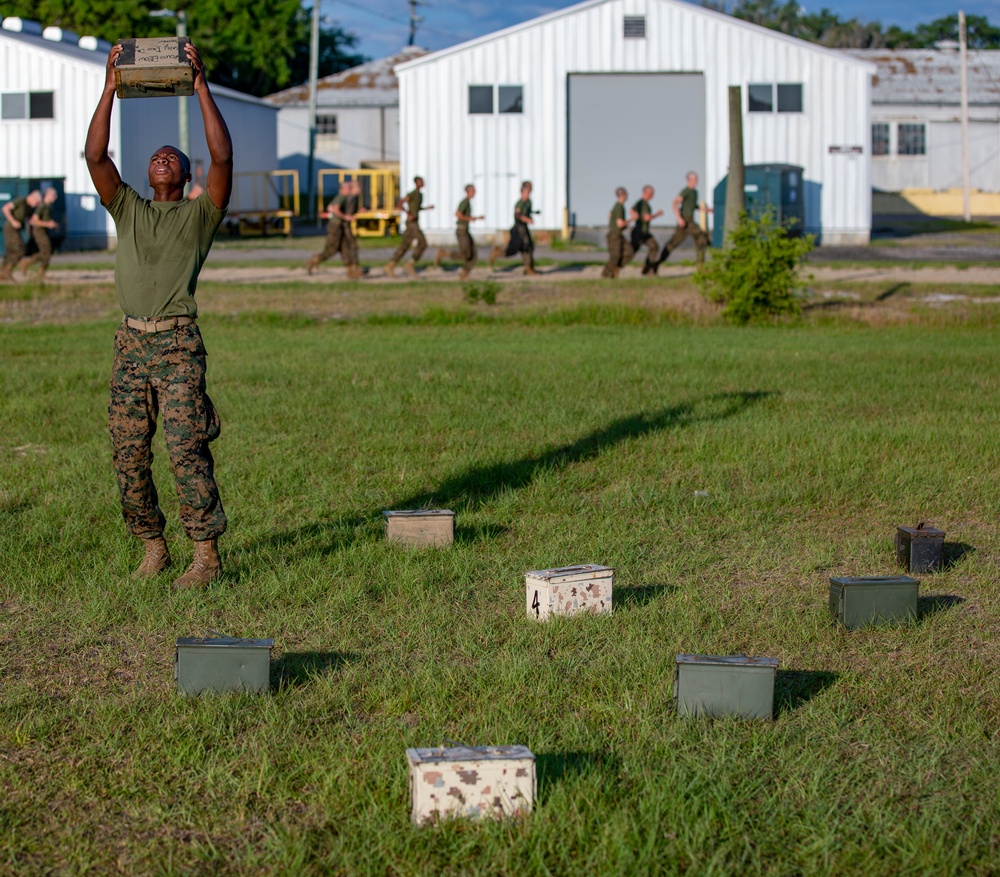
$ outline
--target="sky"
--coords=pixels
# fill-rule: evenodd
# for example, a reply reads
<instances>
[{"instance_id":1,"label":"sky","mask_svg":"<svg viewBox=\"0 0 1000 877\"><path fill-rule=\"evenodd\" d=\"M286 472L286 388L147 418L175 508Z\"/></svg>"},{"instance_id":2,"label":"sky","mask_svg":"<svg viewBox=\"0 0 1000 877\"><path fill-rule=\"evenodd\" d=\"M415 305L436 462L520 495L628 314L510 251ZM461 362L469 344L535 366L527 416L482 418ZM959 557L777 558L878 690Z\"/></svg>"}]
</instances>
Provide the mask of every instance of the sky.
<instances>
[{"instance_id":1,"label":"sky","mask_svg":"<svg viewBox=\"0 0 1000 877\"><path fill-rule=\"evenodd\" d=\"M416 44L432 50L441 49L559 9L575 5L580 0L422 0L416 12L424 20L418 24ZM320 0L323 18L357 35L361 52L373 59L394 53L407 43L409 34L409 0ZM840 0L801 0L807 12L815 12L826 6L845 20L854 17L897 25L907 28L955 13L960 6L969 14L987 15L993 24L1000 24L1000 2L995 0Z\"/></svg>"}]
</instances>

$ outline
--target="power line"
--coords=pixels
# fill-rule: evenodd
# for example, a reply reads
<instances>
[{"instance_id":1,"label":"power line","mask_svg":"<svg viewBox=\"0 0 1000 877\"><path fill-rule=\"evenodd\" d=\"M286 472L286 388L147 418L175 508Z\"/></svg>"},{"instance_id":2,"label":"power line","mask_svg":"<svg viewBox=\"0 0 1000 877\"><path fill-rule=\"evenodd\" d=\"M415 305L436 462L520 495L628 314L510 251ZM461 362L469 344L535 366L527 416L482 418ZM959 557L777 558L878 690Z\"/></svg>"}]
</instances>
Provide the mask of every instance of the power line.
<instances>
[{"instance_id":1,"label":"power line","mask_svg":"<svg viewBox=\"0 0 1000 877\"><path fill-rule=\"evenodd\" d=\"M397 17L383 11L360 3L350 2L350 0L336 0L339 5L346 6L389 21L409 27L411 22L408 18ZM458 41L466 41L468 38L427 26L422 26L423 30L446 38Z\"/></svg>"}]
</instances>

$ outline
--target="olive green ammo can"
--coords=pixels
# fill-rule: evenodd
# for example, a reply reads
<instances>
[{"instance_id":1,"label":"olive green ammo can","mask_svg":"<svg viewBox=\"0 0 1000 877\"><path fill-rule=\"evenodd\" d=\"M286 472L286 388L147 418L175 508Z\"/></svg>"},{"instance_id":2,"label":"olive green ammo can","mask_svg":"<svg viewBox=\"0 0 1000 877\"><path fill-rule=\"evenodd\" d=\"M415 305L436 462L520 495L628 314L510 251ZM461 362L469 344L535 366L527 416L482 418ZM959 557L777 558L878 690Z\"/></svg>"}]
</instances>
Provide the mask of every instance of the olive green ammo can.
<instances>
[{"instance_id":1,"label":"olive green ammo can","mask_svg":"<svg viewBox=\"0 0 1000 877\"><path fill-rule=\"evenodd\" d=\"M116 94L120 99L129 98L168 96L180 97L193 94L194 71L187 58L184 48L190 41L187 37L122 39L118 42L123 48L116 62L115 74Z\"/></svg>"},{"instance_id":2,"label":"olive green ammo can","mask_svg":"<svg viewBox=\"0 0 1000 877\"><path fill-rule=\"evenodd\" d=\"M907 576L877 576L873 577L838 577L830 579L829 608L831 616L851 629L867 625L898 624L917 617L917 605L919 581Z\"/></svg>"},{"instance_id":3,"label":"olive green ammo can","mask_svg":"<svg viewBox=\"0 0 1000 877\"><path fill-rule=\"evenodd\" d=\"M685 655L677 655L674 676L674 701L678 715L687 716L734 717L746 719L774 719L774 691L778 659L765 657Z\"/></svg>"},{"instance_id":4,"label":"olive green ammo can","mask_svg":"<svg viewBox=\"0 0 1000 877\"><path fill-rule=\"evenodd\" d=\"M895 541L898 563L910 573L926 573L940 571L943 567L943 555L945 532L920 523L917 527L898 526Z\"/></svg>"},{"instance_id":5,"label":"olive green ammo can","mask_svg":"<svg viewBox=\"0 0 1000 877\"><path fill-rule=\"evenodd\" d=\"M260 693L268 690L270 683L270 653L274 643L273 639L247 639L221 637L217 638L181 638L177 640L175 658L175 675L178 691L188 695L197 695L207 691L241 691L249 693Z\"/></svg>"}]
</instances>

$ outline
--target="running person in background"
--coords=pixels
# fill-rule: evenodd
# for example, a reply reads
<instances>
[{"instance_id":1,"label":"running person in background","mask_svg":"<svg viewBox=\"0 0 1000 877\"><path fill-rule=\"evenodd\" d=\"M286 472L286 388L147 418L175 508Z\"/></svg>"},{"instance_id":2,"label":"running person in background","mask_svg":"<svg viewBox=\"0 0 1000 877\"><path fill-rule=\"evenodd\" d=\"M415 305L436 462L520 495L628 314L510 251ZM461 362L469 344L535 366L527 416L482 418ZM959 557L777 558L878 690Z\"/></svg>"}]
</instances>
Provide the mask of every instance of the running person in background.
<instances>
[{"instance_id":1,"label":"running person in background","mask_svg":"<svg viewBox=\"0 0 1000 877\"><path fill-rule=\"evenodd\" d=\"M490 263L491 270L501 253L508 257L512 257L520 253L524 267L524 275L534 275L538 273L535 269L533 257L534 246L529 226L533 224L532 215L533 211L530 196L533 188L531 181L523 181L521 189L521 195L514 208L514 222L506 248L495 246L491 252Z\"/></svg>"},{"instance_id":2,"label":"running person in background","mask_svg":"<svg viewBox=\"0 0 1000 877\"><path fill-rule=\"evenodd\" d=\"M434 205L423 206L423 197L421 190L424 186L424 179L418 175L414 180L414 189L399 201L398 205L401 210L405 209L407 221L405 230L400 244L397 248L390 261L385 267L386 272L390 277L394 275L394 270L398 263L405 255L411 244L415 242L412 261L406 265L406 270L412 277L416 277L417 269L417 264L427 247L427 242L419 225L419 213L423 210L433 210Z\"/></svg>"},{"instance_id":3,"label":"running person in background","mask_svg":"<svg viewBox=\"0 0 1000 877\"><path fill-rule=\"evenodd\" d=\"M642 196L631 208L630 217L634 224L631 236L631 244L634 251L638 252L643 246L647 246L647 257L642 271L642 275L655 274L658 263L659 245L651 233L650 228L651 222L664 214L662 210L654 212L650 203L655 193L652 185L645 185L642 191Z\"/></svg>"},{"instance_id":4,"label":"running person in background","mask_svg":"<svg viewBox=\"0 0 1000 877\"><path fill-rule=\"evenodd\" d=\"M672 205L677 222L677 227L671 239L667 242L659 259L659 263L666 261L672 252L679 247L689 235L694 239L697 251L696 260L699 268L704 264L705 252L709 245L708 236L695 220L694 214L698 206L698 196L697 187L699 179L695 172L689 172L686 177L686 187L675 198ZM706 206L700 208L706 212L714 212Z\"/></svg>"},{"instance_id":5,"label":"running person in background","mask_svg":"<svg viewBox=\"0 0 1000 877\"><path fill-rule=\"evenodd\" d=\"M173 584L176 589L204 586L222 575L217 541L228 525L214 475L214 459L208 444L220 435L220 420L206 390L206 352L197 323L196 281L228 207L233 185L233 149L230 134L210 91L203 62L191 43L184 50L191 65L211 162L205 181L205 192L194 200L184 199L185 187L192 177L189 158L170 145L155 150L148 163L148 180L154 196L148 201L123 181L108 152L115 87L115 64L123 46L112 46L107 60L105 85L87 133L85 155L94 186L117 227L115 280L119 303L125 315L116 333L114 361L110 385L109 424L123 515L130 533L144 541L145 553L134 577L154 577L172 563L164 534L165 521L151 473L151 444L161 412L165 441L175 479L181 522L195 549L192 563Z\"/></svg>"},{"instance_id":6,"label":"running person in background","mask_svg":"<svg viewBox=\"0 0 1000 877\"><path fill-rule=\"evenodd\" d=\"M617 278L621 268L629 262L634 255L634 251L629 240L625 236L625 230L629 224L626 216L625 205L628 196L626 191L622 186L616 189L616 201L609 214L609 224L607 239L609 258L602 272L602 277L609 278Z\"/></svg>"},{"instance_id":7,"label":"running person in background","mask_svg":"<svg viewBox=\"0 0 1000 877\"><path fill-rule=\"evenodd\" d=\"M41 191L33 190L26 197L6 202L1 211L6 221L3 227L5 255L0 271L0 280L13 280L13 271L25 256L25 244L22 234L23 227L42 200Z\"/></svg>"},{"instance_id":8,"label":"running person in background","mask_svg":"<svg viewBox=\"0 0 1000 877\"><path fill-rule=\"evenodd\" d=\"M323 250L309 258L306 263L307 273L311 275L321 263L335 254L339 253L346 268L349 279L358 279L362 273L358 263L357 243L353 230L352 223L358 210L360 190L360 183L348 180L341 183L339 192L327 206L328 221L326 242Z\"/></svg>"},{"instance_id":9,"label":"running person in background","mask_svg":"<svg viewBox=\"0 0 1000 877\"><path fill-rule=\"evenodd\" d=\"M454 259L463 261L463 267L460 273L460 279L466 279L476 264L478 255L476 245L469 230L469 222L485 219L485 217L472 215L471 200L475 197L476 191L474 185L470 184L465 187L465 197L459 204L455 212L456 222L456 236L458 243L458 251L438 250L435 263L438 268L445 259Z\"/></svg>"},{"instance_id":10,"label":"running person in background","mask_svg":"<svg viewBox=\"0 0 1000 877\"><path fill-rule=\"evenodd\" d=\"M36 263L39 267L37 271L36 279L41 280L47 270L53 251L50 232L58 230L58 224L52 217L52 206L58 197L58 193L54 187L50 187L44 193L41 204L36 208L29 220L29 225L32 237L37 247L37 253L21 262L21 270L26 276L30 267Z\"/></svg>"}]
</instances>

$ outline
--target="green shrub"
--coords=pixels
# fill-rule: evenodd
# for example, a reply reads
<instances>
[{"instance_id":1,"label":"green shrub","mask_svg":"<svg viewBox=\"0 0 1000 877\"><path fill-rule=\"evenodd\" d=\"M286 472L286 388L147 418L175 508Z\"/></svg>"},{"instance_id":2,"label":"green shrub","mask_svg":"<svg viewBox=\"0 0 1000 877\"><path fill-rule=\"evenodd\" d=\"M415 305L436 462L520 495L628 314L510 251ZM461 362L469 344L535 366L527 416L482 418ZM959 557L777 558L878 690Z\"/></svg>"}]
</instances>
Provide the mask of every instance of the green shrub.
<instances>
[{"instance_id":1,"label":"green shrub","mask_svg":"<svg viewBox=\"0 0 1000 877\"><path fill-rule=\"evenodd\" d=\"M695 278L704 295L711 301L725 305L723 314L730 321L739 324L781 315L794 315L801 311L800 293L805 287L797 271L804 258L814 247L814 238L811 234L800 238L791 238L788 233L792 223L781 225L776 222L773 210L769 209L758 218L751 218L744 212L727 245Z\"/></svg>"},{"instance_id":2,"label":"green shrub","mask_svg":"<svg viewBox=\"0 0 1000 877\"><path fill-rule=\"evenodd\" d=\"M470 303L475 303L480 300L489 305L494 305L496 301L496 296L501 286L496 281L484 281L480 283L472 282L462 284L466 299Z\"/></svg>"}]
</instances>

